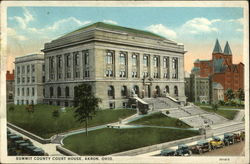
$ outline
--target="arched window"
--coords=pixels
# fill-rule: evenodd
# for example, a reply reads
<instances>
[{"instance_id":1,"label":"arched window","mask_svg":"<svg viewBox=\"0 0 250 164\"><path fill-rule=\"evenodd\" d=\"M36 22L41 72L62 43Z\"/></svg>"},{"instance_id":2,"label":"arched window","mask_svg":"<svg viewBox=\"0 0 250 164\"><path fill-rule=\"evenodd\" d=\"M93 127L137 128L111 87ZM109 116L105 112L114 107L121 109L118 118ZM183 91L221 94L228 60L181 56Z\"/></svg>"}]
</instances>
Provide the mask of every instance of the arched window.
<instances>
[{"instance_id":1,"label":"arched window","mask_svg":"<svg viewBox=\"0 0 250 164\"><path fill-rule=\"evenodd\" d=\"M57 97L61 97L61 88L59 87L57 87Z\"/></svg>"},{"instance_id":2,"label":"arched window","mask_svg":"<svg viewBox=\"0 0 250 164\"><path fill-rule=\"evenodd\" d=\"M68 97L69 97L69 89L68 85L65 89L65 96Z\"/></svg>"},{"instance_id":3,"label":"arched window","mask_svg":"<svg viewBox=\"0 0 250 164\"><path fill-rule=\"evenodd\" d=\"M174 92L175 96L178 96L178 87L176 86L174 86Z\"/></svg>"},{"instance_id":4,"label":"arched window","mask_svg":"<svg viewBox=\"0 0 250 164\"><path fill-rule=\"evenodd\" d=\"M136 94L139 96L139 87L136 85L135 84L133 88L135 93Z\"/></svg>"},{"instance_id":5,"label":"arched window","mask_svg":"<svg viewBox=\"0 0 250 164\"><path fill-rule=\"evenodd\" d=\"M108 89L108 94L109 98L114 98L114 87L113 86L109 86Z\"/></svg>"},{"instance_id":6,"label":"arched window","mask_svg":"<svg viewBox=\"0 0 250 164\"><path fill-rule=\"evenodd\" d=\"M126 86L122 86L121 89L121 96L127 96L127 87Z\"/></svg>"},{"instance_id":7,"label":"arched window","mask_svg":"<svg viewBox=\"0 0 250 164\"><path fill-rule=\"evenodd\" d=\"M168 84L165 88L166 93L169 93L169 87Z\"/></svg>"},{"instance_id":8,"label":"arched window","mask_svg":"<svg viewBox=\"0 0 250 164\"><path fill-rule=\"evenodd\" d=\"M50 87L50 97L53 97L53 87Z\"/></svg>"}]
</instances>

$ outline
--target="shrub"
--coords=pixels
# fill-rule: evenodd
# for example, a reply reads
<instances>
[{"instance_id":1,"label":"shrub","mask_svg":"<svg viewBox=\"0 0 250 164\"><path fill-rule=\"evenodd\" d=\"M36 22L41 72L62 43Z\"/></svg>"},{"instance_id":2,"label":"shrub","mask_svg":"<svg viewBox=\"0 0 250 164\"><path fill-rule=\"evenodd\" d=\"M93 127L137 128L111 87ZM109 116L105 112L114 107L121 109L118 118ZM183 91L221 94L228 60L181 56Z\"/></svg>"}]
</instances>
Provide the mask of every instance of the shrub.
<instances>
[{"instance_id":1,"label":"shrub","mask_svg":"<svg viewBox=\"0 0 250 164\"><path fill-rule=\"evenodd\" d=\"M10 106L8 109L10 110L8 111L14 111L15 109L15 107L14 106Z\"/></svg>"}]
</instances>

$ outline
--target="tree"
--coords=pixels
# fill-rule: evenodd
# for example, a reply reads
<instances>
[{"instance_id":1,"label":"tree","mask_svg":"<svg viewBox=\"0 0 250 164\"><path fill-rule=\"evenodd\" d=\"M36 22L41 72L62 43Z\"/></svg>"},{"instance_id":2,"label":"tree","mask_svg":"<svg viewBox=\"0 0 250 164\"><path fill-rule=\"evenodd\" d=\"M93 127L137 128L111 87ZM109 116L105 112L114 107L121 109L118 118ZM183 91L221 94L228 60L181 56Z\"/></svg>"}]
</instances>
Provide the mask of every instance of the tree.
<instances>
[{"instance_id":1,"label":"tree","mask_svg":"<svg viewBox=\"0 0 250 164\"><path fill-rule=\"evenodd\" d=\"M91 86L87 84L82 84L78 86L77 86L75 90L75 96L74 100L75 102L75 106L77 106L75 110L75 115L74 115L78 122L82 123L85 122L86 136L88 135L87 127L88 125L88 120L93 118L99 108L99 104L101 101L101 99L95 96L92 92Z\"/></svg>"},{"instance_id":2,"label":"tree","mask_svg":"<svg viewBox=\"0 0 250 164\"><path fill-rule=\"evenodd\" d=\"M56 121L55 120L56 126L56 133L58 133L58 119L60 115L60 113L58 109L56 109L52 112L52 116Z\"/></svg>"},{"instance_id":3,"label":"tree","mask_svg":"<svg viewBox=\"0 0 250 164\"><path fill-rule=\"evenodd\" d=\"M239 88L237 92L237 96L240 102L241 105L241 101L244 101L245 95L244 90L241 88Z\"/></svg>"},{"instance_id":4,"label":"tree","mask_svg":"<svg viewBox=\"0 0 250 164\"><path fill-rule=\"evenodd\" d=\"M14 111L15 109L15 107L14 106L10 106L8 109L10 110L8 111Z\"/></svg>"},{"instance_id":5,"label":"tree","mask_svg":"<svg viewBox=\"0 0 250 164\"><path fill-rule=\"evenodd\" d=\"M225 95L228 101L229 100L230 101L235 98L235 95L232 89L230 88L228 88L225 93Z\"/></svg>"},{"instance_id":6,"label":"tree","mask_svg":"<svg viewBox=\"0 0 250 164\"><path fill-rule=\"evenodd\" d=\"M212 109L215 111L217 111L219 106L217 103L213 103L212 105Z\"/></svg>"}]
</instances>

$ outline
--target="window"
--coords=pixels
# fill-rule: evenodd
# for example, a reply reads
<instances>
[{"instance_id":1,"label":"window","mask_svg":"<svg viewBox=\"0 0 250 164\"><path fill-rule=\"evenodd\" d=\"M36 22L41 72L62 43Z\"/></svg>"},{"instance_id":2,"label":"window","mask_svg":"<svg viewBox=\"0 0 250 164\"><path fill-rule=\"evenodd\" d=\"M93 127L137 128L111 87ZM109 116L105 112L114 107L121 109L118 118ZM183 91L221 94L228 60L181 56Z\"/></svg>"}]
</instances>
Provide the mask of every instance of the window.
<instances>
[{"instance_id":1,"label":"window","mask_svg":"<svg viewBox=\"0 0 250 164\"><path fill-rule=\"evenodd\" d=\"M121 96L127 96L127 87L126 86L122 86L121 91Z\"/></svg>"},{"instance_id":2,"label":"window","mask_svg":"<svg viewBox=\"0 0 250 164\"><path fill-rule=\"evenodd\" d=\"M159 65L159 57L155 56L154 55L153 62L154 67L158 67Z\"/></svg>"},{"instance_id":3,"label":"window","mask_svg":"<svg viewBox=\"0 0 250 164\"><path fill-rule=\"evenodd\" d=\"M35 88L32 88L32 96L35 96Z\"/></svg>"},{"instance_id":4,"label":"window","mask_svg":"<svg viewBox=\"0 0 250 164\"><path fill-rule=\"evenodd\" d=\"M42 77L42 81L44 84L45 80L45 76Z\"/></svg>"},{"instance_id":5,"label":"window","mask_svg":"<svg viewBox=\"0 0 250 164\"><path fill-rule=\"evenodd\" d=\"M20 77L17 78L17 82L19 85L20 81Z\"/></svg>"},{"instance_id":6,"label":"window","mask_svg":"<svg viewBox=\"0 0 250 164\"><path fill-rule=\"evenodd\" d=\"M35 81L35 77L33 75L32 79L32 83L36 82Z\"/></svg>"},{"instance_id":7,"label":"window","mask_svg":"<svg viewBox=\"0 0 250 164\"><path fill-rule=\"evenodd\" d=\"M166 86L165 88L165 92L168 93L169 93L169 86Z\"/></svg>"},{"instance_id":8,"label":"window","mask_svg":"<svg viewBox=\"0 0 250 164\"><path fill-rule=\"evenodd\" d=\"M22 77L22 83L25 83L25 77Z\"/></svg>"},{"instance_id":9,"label":"window","mask_svg":"<svg viewBox=\"0 0 250 164\"><path fill-rule=\"evenodd\" d=\"M155 78L159 78L159 73L157 73L155 72L153 76Z\"/></svg>"},{"instance_id":10,"label":"window","mask_svg":"<svg viewBox=\"0 0 250 164\"><path fill-rule=\"evenodd\" d=\"M114 98L114 87L113 86L109 86L108 89L108 95L110 98Z\"/></svg>"},{"instance_id":11,"label":"window","mask_svg":"<svg viewBox=\"0 0 250 164\"><path fill-rule=\"evenodd\" d=\"M53 97L53 87L50 87L50 97Z\"/></svg>"},{"instance_id":12,"label":"window","mask_svg":"<svg viewBox=\"0 0 250 164\"><path fill-rule=\"evenodd\" d=\"M113 64L113 56L114 52L108 51L106 55L106 64Z\"/></svg>"},{"instance_id":13,"label":"window","mask_svg":"<svg viewBox=\"0 0 250 164\"><path fill-rule=\"evenodd\" d=\"M146 67L150 66L149 65L149 56L148 55L144 55L143 58L143 65Z\"/></svg>"},{"instance_id":14,"label":"window","mask_svg":"<svg viewBox=\"0 0 250 164\"><path fill-rule=\"evenodd\" d=\"M66 76L67 74L67 78L71 78L71 72L67 72Z\"/></svg>"},{"instance_id":15,"label":"window","mask_svg":"<svg viewBox=\"0 0 250 164\"><path fill-rule=\"evenodd\" d=\"M138 61L137 57L138 59L138 55L134 54L132 56L132 64L133 66L137 66Z\"/></svg>"},{"instance_id":16,"label":"window","mask_svg":"<svg viewBox=\"0 0 250 164\"><path fill-rule=\"evenodd\" d=\"M57 97L61 97L61 88L59 87L57 87Z\"/></svg>"},{"instance_id":17,"label":"window","mask_svg":"<svg viewBox=\"0 0 250 164\"><path fill-rule=\"evenodd\" d=\"M163 60L163 68L168 68L169 66L169 57L164 57Z\"/></svg>"},{"instance_id":18,"label":"window","mask_svg":"<svg viewBox=\"0 0 250 164\"><path fill-rule=\"evenodd\" d=\"M168 73L164 73L163 76L163 78L169 78Z\"/></svg>"},{"instance_id":19,"label":"window","mask_svg":"<svg viewBox=\"0 0 250 164\"><path fill-rule=\"evenodd\" d=\"M87 51L83 51L84 57L84 63L85 65L89 65L89 52Z\"/></svg>"},{"instance_id":20,"label":"window","mask_svg":"<svg viewBox=\"0 0 250 164\"><path fill-rule=\"evenodd\" d=\"M66 66L69 67L71 66L71 59L70 54L66 54Z\"/></svg>"},{"instance_id":21,"label":"window","mask_svg":"<svg viewBox=\"0 0 250 164\"><path fill-rule=\"evenodd\" d=\"M24 88L22 88L22 96L24 96Z\"/></svg>"},{"instance_id":22,"label":"window","mask_svg":"<svg viewBox=\"0 0 250 164\"><path fill-rule=\"evenodd\" d=\"M120 71L120 77L126 77L126 72L124 71Z\"/></svg>"},{"instance_id":23,"label":"window","mask_svg":"<svg viewBox=\"0 0 250 164\"><path fill-rule=\"evenodd\" d=\"M126 54L123 52L121 52L120 55L120 64L122 65L126 65Z\"/></svg>"},{"instance_id":24,"label":"window","mask_svg":"<svg viewBox=\"0 0 250 164\"><path fill-rule=\"evenodd\" d=\"M178 96L178 87L176 86L174 86L174 92L175 96Z\"/></svg>"},{"instance_id":25,"label":"window","mask_svg":"<svg viewBox=\"0 0 250 164\"><path fill-rule=\"evenodd\" d=\"M32 72L35 72L35 65L33 63L32 68Z\"/></svg>"},{"instance_id":26,"label":"window","mask_svg":"<svg viewBox=\"0 0 250 164\"><path fill-rule=\"evenodd\" d=\"M20 67L18 65L17 70L17 74L20 74Z\"/></svg>"},{"instance_id":27,"label":"window","mask_svg":"<svg viewBox=\"0 0 250 164\"><path fill-rule=\"evenodd\" d=\"M172 69L173 74L172 72L172 77L173 79L177 79L178 77L178 58L173 58L172 61L172 65L173 71Z\"/></svg>"},{"instance_id":28,"label":"window","mask_svg":"<svg viewBox=\"0 0 250 164\"><path fill-rule=\"evenodd\" d=\"M27 96L29 96L29 88L27 88L26 95Z\"/></svg>"},{"instance_id":29,"label":"window","mask_svg":"<svg viewBox=\"0 0 250 164\"><path fill-rule=\"evenodd\" d=\"M45 64L43 64L42 67L42 71L45 71Z\"/></svg>"},{"instance_id":30,"label":"window","mask_svg":"<svg viewBox=\"0 0 250 164\"><path fill-rule=\"evenodd\" d=\"M68 97L69 97L69 89L68 85L65 89L65 96Z\"/></svg>"},{"instance_id":31,"label":"window","mask_svg":"<svg viewBox=\"0 0 250 164\"><path fill-rule=\"evenodd\" d=\"M85 70L85 77L90 77L89 70Z\"/></svg>"},{"instance_id":32,"label":"window","mask_svg":"<svg viewBox=\"0 0 250 164\"><path fill-rule=\"evenodd\" d=\"M30 65L27 65L27 73L31 72L30 71Z\"/></svg>"},{"instance_id":33,"label":"window","mask_svg":"<svg viewBox=\"0 0 250 164\"><path fill-rule=\"evenodd\" d=\"M58 67L59 69L62 68L62 56L60 55L61 56L57 56L58 63Z\"/></svg>"},{"instance_id":34,"label":"window","mask_svg":"<svg viewBox=\"0 0 250 164\"><path fill-rule=\"evenodd\" d=\"M74 62L75 66L78 66L80 63L79 56L79 52L75 52L74 55Z\"/></svg>"},{"instance_id":35,"label":"window","mask_svg":"<svg viewBox=\"0 0 250 164\"><path fill-rule=\"evenodd\" d=\"M20 89L18 87L17 91L17 95L20 96Z\"/></svg>"},{"instance_id":36,"label":"window","mask_svg":"<svg viewBox=\"0 0 250 164\"><path fill-rule=\"evenodd\" d=\"M146 78L144 77L149 77L149 73L147 72L143 72L143 77Z\"/></svg>"},{"instance_id":37,"label":"window","mask_svg":"<svg viewBox=\"0 0 250 164\"><path fill-rule=\"evenodd\" d=\"M112 77L113 75L113 71L111 70L106 70L106 77Z\"/></svg>"},{"instance_id":38,"label":"window","mask_svg":"<svg viewBox=\"0 0 250 164\"><path fill-rule=\"evenodd\" d=\"M22 66L22 72L24 75L25 71L25 66Z\"/></svg>"},{"instance_id":39,"label":"window","mask_svg":"<svg viewBox=\"0 0 250 164\"><path fill-rule=\"evenodd\" d=\"M27 83L30 83L30 77L27 77Z\"/></svg>"}]
</instances>

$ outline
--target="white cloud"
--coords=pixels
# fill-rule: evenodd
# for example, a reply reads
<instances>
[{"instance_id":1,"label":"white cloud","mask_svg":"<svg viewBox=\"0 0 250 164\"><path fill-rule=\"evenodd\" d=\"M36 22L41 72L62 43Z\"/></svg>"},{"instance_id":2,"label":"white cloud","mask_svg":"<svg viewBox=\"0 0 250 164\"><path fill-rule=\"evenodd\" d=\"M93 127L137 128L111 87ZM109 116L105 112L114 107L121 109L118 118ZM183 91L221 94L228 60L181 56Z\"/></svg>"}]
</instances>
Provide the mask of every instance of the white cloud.
<instances>
[{"instance_id":1,"label":"white cloud","mask_svg":"<svg viewBox=\"0 0 250 164\"><path fill-rule=\"evenodd\" d=\"M26 37L22 35L18 35L16 31L14 30L16 29L11 28L7 28L7 36L14 39L21 41L27 40L27 38Z\"/></svg>"},{"instance_id":2,"label":"white cloud","mask_svg":"<svg viewBox=\"0 0 250 164\"><path fill-rule=\"evenodd\" d=\"M157 34L167 37L172 38L176 38L176 32L165 26L161 24L154 24L156 25L151 25L148 27L146 29Z\"/></svg>"},{"instance_id":3,"label":"white cloud","mask_svg":"<svg viewBox=\"0 0 250 164\"><path fill-rule=\"evenodd\" d=\"M25 29L28 25L28 23L34 20L34 19L30 12L29 11L29 10L24 7L23 9L24 11L24 16L22 17L16 16L9 18L12 20L16 20L18 23L21 29Z\"/></svg>"},{"instance_id":4,"label":"white cloud","mask_svg":"<svg viewBox=\"0 0 250 164\"><path fill-rule=\"evenodd\" d=\"M213 23L221 21L220 19L209 20L206 18L202 18L202 17L200 18L195 18L190 20L186 22L181 26L180 30L182 33L186 33L197 34L207 32L214 32L219 30L213 26Z\"/></svg>"},{"instance_id":5,"label":"white cloud","mask_svg":"<svg viewBox=\"0 0 250 164\"><path fill-rule=\"evenodd\" d=\"M117 25L118 23L116 21L110 20L103 20L103 22L113 24Z\"/></svg>"}]
</instances>

